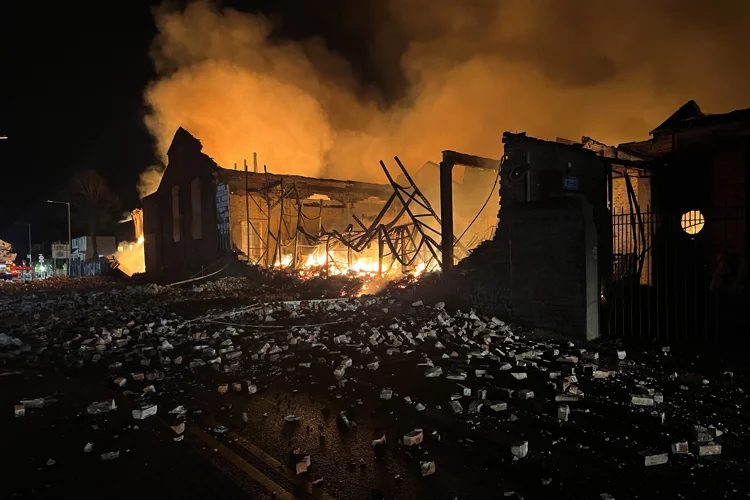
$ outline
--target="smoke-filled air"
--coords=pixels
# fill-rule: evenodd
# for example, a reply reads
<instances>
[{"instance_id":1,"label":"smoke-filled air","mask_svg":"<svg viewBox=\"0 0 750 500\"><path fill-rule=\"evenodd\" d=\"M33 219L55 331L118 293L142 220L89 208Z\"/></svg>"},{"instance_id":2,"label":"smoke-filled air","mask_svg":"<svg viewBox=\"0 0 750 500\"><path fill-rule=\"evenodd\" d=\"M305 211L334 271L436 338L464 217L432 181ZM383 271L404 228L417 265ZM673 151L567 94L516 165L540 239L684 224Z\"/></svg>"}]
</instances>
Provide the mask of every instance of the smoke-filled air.
<instances>
[{"instance_id":1,"label":"smoke-filled air","mask_svg":"<svg viewBox=\"0 0 750 500\"><path fill-rule=\"evenodd\" d=\"M206 153L227 169L258 152L259 161L272 172L384 182L378 161L398 155L412 171L428 160L439 161L441 150L450 149L498 159L502 154L501 135L507 129L545 138L590 136L609 145L646 138L649 131L687 100L695 99L706 112L723 112L750 104L750 54L742 43L750 29L750 2L674 0L463 0L375 0L341 3L342 14L323 20L318 8L309 10L309 24L326 24L326 32L340 33L338 45L314 36L292 41L277 33L284 20L243 13L201 1L180 9L164 6L154 11L158 32L151 51L158 76L144 96L153 111L146 120L163 156L179 125L200 139ZM155 190L161 172L152 168L142 178L141 195ZM351 40L356 50L341 50L340 39Z\"/></svg>"}]
</instances>

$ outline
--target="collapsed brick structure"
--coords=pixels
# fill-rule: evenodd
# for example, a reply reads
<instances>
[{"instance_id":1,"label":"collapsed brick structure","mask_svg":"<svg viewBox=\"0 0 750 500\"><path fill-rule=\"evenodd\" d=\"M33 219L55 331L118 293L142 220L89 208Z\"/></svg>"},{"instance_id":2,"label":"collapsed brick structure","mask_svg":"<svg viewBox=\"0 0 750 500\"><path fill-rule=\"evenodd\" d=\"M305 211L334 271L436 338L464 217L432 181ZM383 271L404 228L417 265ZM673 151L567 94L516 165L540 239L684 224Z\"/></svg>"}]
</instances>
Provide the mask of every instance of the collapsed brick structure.
<instances>
[{"instance_id":1,"label":"collapsed brick structure","mask_svg":"<svg viewBox=\"0 0 750 500\"><path fill-rule=\"evenodd\" d=\"M197 271L214 263L226 252L234 252L255 263L271 265L281 261L282 256L304 257L298 243L297 228L317 236L322 230L343 232L358 219L365 224L377 216L393 191L389 185L265 173L255 168L247 172L222 168L203 152L201 142L181 127L176 133L168 153L169 162L156 192L143 199L146 270L150 272L184 273ZM391 211L395 213L398 208L394 205Z\"/></svg>"},{"instance_id":2,"label":"collapsed brick structure","mask_svg":"<svg viewBox=\"0 0 750 500\"><path fill-rule=\"evenodd\" d=\"M599 335L600 262L597 256L603 242L606 248L607 231L600 230L611 223L607 215L607 184L609 164L603 157L579 144L543 141L520 134L504 133L505 156L500 169L500 192L501 206L496 233L459 264L456 270L455 284L469 303L485 312L565 334L591 339Z\"/></svg>"}]
</instances>

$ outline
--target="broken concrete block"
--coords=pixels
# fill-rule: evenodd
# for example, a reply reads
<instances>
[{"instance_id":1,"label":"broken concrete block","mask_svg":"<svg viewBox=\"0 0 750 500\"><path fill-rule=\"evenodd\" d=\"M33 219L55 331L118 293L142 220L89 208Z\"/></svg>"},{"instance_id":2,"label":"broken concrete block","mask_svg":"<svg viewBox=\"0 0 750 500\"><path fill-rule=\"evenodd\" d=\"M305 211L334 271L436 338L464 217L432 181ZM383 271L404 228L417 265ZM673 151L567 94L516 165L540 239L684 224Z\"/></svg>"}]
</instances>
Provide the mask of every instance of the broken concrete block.
<instances>
[{"instance_id":1,"label":"broken concrete block","mask_svg":"<svg viewBox=\"0 0 750 500\"><path fill-rule=\"evenodd\" d=\"M638 406L654 406L654 400L652 397L638 396L633 395L631 398L631 403Z\"/></svg>"},{"instance_id":2,"label":"broken concrete block","mask_svg":"<svg viewBox=\"0 0 750 500\"><path fill-rule=\"evenodd\" d=\"M720 455L722 451L722 448L720 444L711 442L707 443L692 443L691 448L694 455L701 456L707 456Z\"/></svg>"},{"instance_id":3,"label":"broken concrete block","mask_svg":"<svg viewBox=\"0 0 750 500\"><path fill-rule=\"evenodd\" d=\"M619 360L623 360L626 359L627 355L626 351L619 351L618 349L617 354L617 356Z\"/></svg>"},{"instance_id":4,"label":"broken concrete block","mask_svg":"<svg viewBox=\"0 0 750 500\"><path fill-rule=\"evenodd\" d=\"M405 446L409 446L418 445L422 443L424 437L422 429L415 429L404 435L402 441Z\"/></svg>"},{"instance_id":5,"label":"broken concrete block","mask_svg":"<svg viewBox=\"0 0 750 500\"><path fill-rule=\"evenodd\" d=\"M515 373L511 373L511 375L514 379L519 380L523 380L527 378L527 373L522 372L518 373L519 372L513 372Z\"/></svg>"},{"instance_id":6,"label":"broken concrete block","mask_svg":"<svg viewBox=\"0 0 750 500\"><path fill-rule=\"evenodd\" d=\"M574 395L570 394L557 394L555 397L555 401L558 402L576 402L583 398L583 393L579 393Z\"/></svg>"},{"instance_id":7,"label":"broken concrete block","mask_svg":"<svg viewBox=\"0 0 750 500\"><path fill-rule=\"evenodd\" d=\"M158 409L157 405L151 404L142 406L138 409L132 410L132 414L134 419L142 420L152 416L156 414Z\"/></svg>"},{"instance_id":8,"label":"broken concrete block","mask_svg":"<svg viewBox=\"0 0 750 500\"><path fill-rule=\"evenodd\" d=\"M293 414L289 414L284 417L284 419L285 423L292 424L297 423L300 421L300 417L297 416Z\"/></svg>"},{"instance_id":9,"label":"broken concrete block","mask_svg":"<svg viewBox=\"0 0 750 500\"><path fill-rule=\"evenodd\" d=\"M480 412L483 405L484 404L480 401L472 401L469 406L469 410L468 408L469 413L473 413L475 414Z\"/></svg>"},{"instance_id":10,"label":"broken concrete block","mask_svg":"<svg viewBox=\"0 0 750 500\"><path fill-rule=\"evenodd\" d=\"M431 475L435 473L435 462L433 461L429 461L425 462L420 462L421 473L423 477Z\"/></svg>"},{"instance_id":11,"label":"broken concrete block","mask_svg":"<svg viewBox=\"0 0 750 500\"><path fill-rule=\"evenodd\" d=\"M529 446L528 441L524 441L520 444L511 447L511 453L517 458L521 459L526 457L528 453Z\"/></svg>"},{"instance_id":12,"label":"broken concrete block","mask_svg":"<svg viewBox=\"0 0 750 500\"><path fill-rule=\"evenodd\" d=\"M178 424L173 426L170 426L173 431L178 435L180 435L184 433L186 425L185 422L182 422Z\"/></svg>"},{"instance_id":13,"label":"broken concrete block","mask_svg":"<svg viewBox=\"0 0 750 500\"><path fill-rule=\"evenodd\" d=\"M392 389L388 388L385 388L381 390L380 395L380 399L386 400L390 400L392 397L393 393Z\"/></svg>"},{"instance_id":14,"label":"broken concrete block","mask_svg":"<svg viewBox=\"0 0 750 500\"><path fill-rule=\"evenodd\" d=\"M386 436L384 433L380 438L372 440L372 445L373 447L384 446L386 443Z\"/></svg>"},{"instance_id":15,"label":"broken concrete block","mask_svg":"<svg viewBox=\"0 0 750 500\"><path fill-rule=\"evenodd\" d=\"M696 424L693 428L693 434L695 441L700 443L712 441L715 438L720 436L724 433L719 430L712 427L707 428Z\"/></svg>"},{"instance_id":16,"label":"broken concrete block","mask_svg":"<svg viewBox=\"0 0 750 500\"><path fill-rule=\"evenodd\" d=\"M222 384L218 385L218 391L220 394L224 394L228 392L229 387L228 384Z\"/></svg>"},{"instance_id":17,"label":"broken concrete block","mask_svg":"<svg viewBox=\"0 0 750 500\"><path fill-rule=\"evenodd\" d=\"M502 401L493 401L488 405L490 409L497 412L507 410L507 403L506 403Z\"/></svg>"},{"instance_id":18,"label":"broken concrete block","mask_svg":"<svg viewBox=\"0 0 750 500\"><path fill-rule=\"evenodd\" d=\"M592 377L595 379L604 379L608 378L612 375L612 371L600 370L594 370L592 373Z\"/></svg>"},{"instance_id":19,"label":"broken concrete block","mask_svg":"<svg viewBox=\"0 0 750 500\"><path fill-rule=\"evenodd\" d=\"M25 409L24 405L20 404L19 405L15 405L14 409L14 413L15 417L23 417L25 414Z\"/></svg>"},{"instance_id":20,"label":"broken concrete block","mask_svg":"<svg viewBox=\"0 0 750 500\"><path fill-rule=\"evenodd\" d=\"M570 413L570 409L568 405L560 405L558 408L558 419L565 421L569 421L568 420Z\"/></svg>"},{"instance_id":21,"label":"broken concrete block","mask_svg":"<svg viewBox=\"0 0 750 500\"><path fill-rule=\"evenodd\" d=\"M94 443L90 442L86 442L88 443L84 446L84 452L87 453L91 452L93 449Z\"/></svg>"},{"instance_id":22,"label":"broken concrete block","mask_svg":"<svg viewBox=\"0 0 750 500\"><path fill-rule=\"evenodd\" d=\"M455 413L460 413L464 410L460 402L455 400L450 402L450 405L454 412Z\"/></svg>"},{"instance_id":23,"label":"broken concrete block","mask_svg":"<svg viewBox=\"0 0 750 500\"><path fill-rule=\"evenodd\" d=\"M598 352L584 352L582 356L583 359L587 361L596 361L600 358Z\"/></svg>"},{"instance_id":24,"label":"broken concrete block","mask_svg":"<svg viewBox=\"0 0 750 500\"><path fill-rule=\"evenodd\" d=\"M352 422L347 411L341 411L339 414L338 419L340 423L344 426L348 428L355 426L354 422Z\"/></svg>"},{"instance_id":25,"label":"broken concrete block","mask_svg":"<svg viewBox=\"0 0 750 500\"><path fill-rule=\"evenodd\" d=\"M446 379L451 380L466 380L467 376L465 372L461 371L457 371L449 374L446 377Z\"/></svg>"},{"instance_id":26,"label":"broken concrete block","mask_svg":"<svg viewBox=\"0 0 750 500\"><path fill-rule=\"evenodd\" d=\"M295 470L297 475L299 475L307 472L311 464L311 460L310 455L304 454L299 460L295 462Z\"/></svg>"},{"instance_id":27,"label":"broken concrete block","mask_svg":"<svg viewBox=\"0 0 750 500\"><path fill-rule=\"evenodd\" d=\"M101 461L108 461L113 460L119 458L119 449L118 451L110 452L101 454L100 457Z\"/></svg>"},{"instance_id":28,"label":"broken concrete block","mask_svg":"<svg viewBox=\"0 0 750 500\"><path fill-rule=\"evenodd\" d=\"M240 383L234 382L236 383L232 383L232 389L236 392L240 392L242 389L242 384Z\"/></svg>"},{"instance_id":29,"label":"broken concrete block","mask_svg":"<svg viewBox=\"0 0 750 500\"><path fill-rule=\"evenodd\" d=\"M478 398L483 400L487 398L487 390L483 389L481 389L477 391L477 396Z\"/></svg>"},{"instance_id":30,"label":"broken concrete block","mask_svg":"<svg viewBox=\"0 0 750 500\"><path fill-rule=\"evenodd\" d=\"M643 385L639 385L635 387L637 391L640 395L648 396L649 397L653 397L655 393L655 389Z\"/></svg>"},{"instance_id":31,"label":"broken concrete block","mask_svg":"<svg viewBox=\"0 0 750 500\"><path fill-rule=\"evenodd\" d=\"M114 379L114 384L120 387L122 387L126 384L127 380L126 378L122 377L118 377Z\"/></svg>"},{"instance_id":32,"label":"broken concrete block","mask_svg":"<svg viewBox=\"0 0 750 500\"><path fill-rule=\"evenodd\" d=\"M640 453L644 459L644 466L651 466L664 464L668 462L668 453L657 454L653 454L645 452Z\"/></svg>"},{"instance_id":33,"label":"broken concrete block","mask_svg":"<svg viewBox=\"0 0 750 500\"><path fill-rule=\"evenodd\" d=\"M658 404L662 404L664 400L663 395L660 393L655 393L653 396L654 403Z\"/></svg>"},{"instance_id":34,"label":"broken concrete block","mask_svg":"<svg viewBox=\"0 0 750 500\"><path fill-rule=\"evenodd\" d=\"M522 389L518 391L518 395L519 399L523 400L532 399L534 398L534 393L532 390L528 389Z\"/></svg>"},{"instance_id":35,"label":"broken concrete block","mask_svg":"<svg viewBox=\"0 0 750 500\"><path fill-rule=\"evenodd\" d=\"M155 387L152 385L150 385L143 388L143 393L155 393L156 391Z\"/></svg>"},{"instance_id":36,"label":"broken concrete block","mask_svg":"<svg viewBox=\"0 0 750 500\"><path fill-rule=\"evenodd\" d=\"M95 414L106 413L115 410L117 407L114 399L110 400L106 400L92 403L87 408L87 414Z\"/></svg>"},{"instance_id":37,"label":"broken concrete block","mask_svg":"<svg viewBox=\"0 0 750 500\"><path fill-rule=\"evenodd\" d=\"M250 383L250 381L246 381L247 383L248 394L254 394L258 392L258 388L256 384Z\"/></svg>"},{"instance_id":38,"label":"broken concrete block","mask_svg":"<svg viewBox=\"0 0 750 500\"><path fill-rule=\"evenodd\" d=\"M457 384L462 390L462 395L468 397L470 397L472 393L472 389L461 384Z\"/></svg>"},{"instance_id":39,"label":"broken concrete block","mask_svg":"<svg viewBox=\"0 0 750 500\"><path fill-rule=\"evenodd\" d=\"M428 368L426 372L425 373L425 377L432 378L438 377L442 375L442 368L439 366L435 366Z\"/></svg>"},{"instance_id":40,"label":"broken concrete block","mask_svg":"<svg viewBox=\"0 0 750 500\"><path fill-rule=\"evenodd\" d=\"M688 442L678 442L671 445L671 449L673 454L685 454L689 453L689 447Z\"/></svg>"},{"instance_id":41,"label":"broken concrete block","mask_svg":"<svg viewBox=\"0 0 750 500\"><path fill-rule=\"evenodd\" d=\"M379 367L379 362L377 361L375 361L368 364L367 363L367 368L370 370L374 371L378 369Z\"/></svg>"}]
</instances>

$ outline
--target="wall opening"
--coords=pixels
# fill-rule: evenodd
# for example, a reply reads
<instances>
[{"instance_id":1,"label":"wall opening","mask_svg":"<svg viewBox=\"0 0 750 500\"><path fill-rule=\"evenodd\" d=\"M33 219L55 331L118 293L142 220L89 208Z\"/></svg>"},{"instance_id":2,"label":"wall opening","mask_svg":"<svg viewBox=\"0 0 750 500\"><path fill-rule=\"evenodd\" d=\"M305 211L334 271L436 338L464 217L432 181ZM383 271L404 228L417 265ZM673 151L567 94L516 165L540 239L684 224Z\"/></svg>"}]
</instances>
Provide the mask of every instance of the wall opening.
<instances>
[{"instance_id":1,"label":"wall opening","mask_svg":"<svg viewBox=\"0 0 750 500\"><path fill-rule=\"evenodd\" d=\"M691 235L694 235L700 232L703 228L705 221L702 213L698 210L691 210L684 213L681 218L681 227L684 232Z\"/></svg>"},{"instance_id":2,"label":"wall opening","mask_svg":"<svg viewBox=\"0 0 750 500\"><path fill-rule=\"evenodd\" d=\"M173 240L175 243L180 241L180 217L179 194L179 186L172 186L172 224Z\"/></svg>"},{"instance_id":3,"label":"wall opening","mask_svg":"<svg viewBox=\"0 0 750 500\"><path fill-rule=\"evenodd\" d=\"M202 239L202 211L200 179L196 178L191 183L191 234L193 239Z\"/></svg>"}]
</instances>

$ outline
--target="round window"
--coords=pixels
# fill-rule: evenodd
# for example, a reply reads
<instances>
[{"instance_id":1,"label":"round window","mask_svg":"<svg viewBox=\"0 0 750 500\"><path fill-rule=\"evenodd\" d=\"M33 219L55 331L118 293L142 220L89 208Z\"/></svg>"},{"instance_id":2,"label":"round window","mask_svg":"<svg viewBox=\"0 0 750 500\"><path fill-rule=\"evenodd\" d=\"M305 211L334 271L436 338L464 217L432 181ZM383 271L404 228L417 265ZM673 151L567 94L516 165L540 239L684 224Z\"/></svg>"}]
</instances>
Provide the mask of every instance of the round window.
<instances>
[{"instance_id":1,"label":"round window","mask_svg":"<svg viewBox=\"0 0 750 500\"><path fill-rule=\"evenodd\" d=\"M705 221L702 213L698 210L691 210L683 214L681 218L681 226L684 231L688 234L693 235L699 233L702 229L704 225Z\"/></svg>"}]
</instances>

